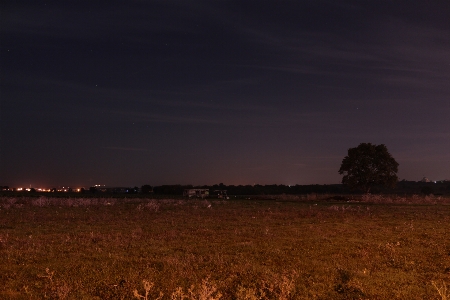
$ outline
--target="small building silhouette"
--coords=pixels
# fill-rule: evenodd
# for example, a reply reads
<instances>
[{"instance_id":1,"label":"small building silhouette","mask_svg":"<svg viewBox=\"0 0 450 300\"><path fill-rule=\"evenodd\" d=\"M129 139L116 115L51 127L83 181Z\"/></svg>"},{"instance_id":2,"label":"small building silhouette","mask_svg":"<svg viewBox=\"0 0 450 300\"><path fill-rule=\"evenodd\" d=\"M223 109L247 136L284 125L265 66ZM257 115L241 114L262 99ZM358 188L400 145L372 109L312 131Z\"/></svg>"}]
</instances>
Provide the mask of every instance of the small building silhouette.
<instances>
[{"instance_id":1,"label":"small building silhouette","mask_svg":"<svg viewBox=\"0 0 450 300\"><path fill-rule=\"evenodd\" d=\"M193 197L200 198L204 198L209 196L209 189L185 189L183 192L183 196L186 197L190 198Z\"/></svg>"}]
</instances>

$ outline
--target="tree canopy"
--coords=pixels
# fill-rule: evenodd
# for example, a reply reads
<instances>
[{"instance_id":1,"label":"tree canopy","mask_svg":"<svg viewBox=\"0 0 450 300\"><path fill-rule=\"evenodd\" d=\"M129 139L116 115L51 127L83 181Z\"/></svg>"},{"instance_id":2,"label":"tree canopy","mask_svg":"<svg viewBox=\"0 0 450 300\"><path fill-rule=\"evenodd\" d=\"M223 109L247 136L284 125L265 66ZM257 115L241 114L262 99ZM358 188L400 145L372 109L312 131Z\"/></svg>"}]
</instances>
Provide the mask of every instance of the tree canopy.
<instances>
[{"instance_id":1,"label":"tree canopy","mask_svg":"<svg viewBox=\"0 0 450 300\"><path fill-rule=\"evenodd\" d=\"M348 149L348 155L344 157L341 166L339 170L339 174L344 175L342 179L342 183L347 185L353 189L360 189L367 193L370 192L371 187L376 186L383 186L391 188L395 187L398 180L397 174L398 170L398 164L388 151L387 147L383 144L378 145L374 145L370 143L362 143L357 147Z\"/></svg>"}]
</instances>

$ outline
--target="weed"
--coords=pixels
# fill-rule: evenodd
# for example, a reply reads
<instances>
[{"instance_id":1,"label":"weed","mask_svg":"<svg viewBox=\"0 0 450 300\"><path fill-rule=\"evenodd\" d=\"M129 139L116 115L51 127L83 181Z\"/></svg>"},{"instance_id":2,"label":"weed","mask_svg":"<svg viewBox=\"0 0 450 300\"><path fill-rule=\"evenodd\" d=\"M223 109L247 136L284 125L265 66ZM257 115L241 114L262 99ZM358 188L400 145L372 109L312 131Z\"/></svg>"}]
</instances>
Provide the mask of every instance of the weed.
<instances>
[{"instance_id":1,"label":"weed","mask_svg":"<svg viewBox=\"0 0 450 300\"><path fill-rule=\"evenodd\" d=\"M45 271L46 271L46 275L38 275L38 277L42 278L46 278L50 281L50 285L53 286L53 278L55 271L50 271L49 268L46 268Z\"/></svg>"},{"instance_id":2,"label":"weed","mask_svg":"<svg viewBox=\"0 0 450 300\"><path fill-rule=\"evenodd\" d=\"M442 300L447 300L450 298L450 294L448 294L447 290L447 286L445 282L442 279L442 282L440 282L432 281L432 285L434 286Z\"/></svg>"},{"instance_id":3,"label":"weed","mask_svg":"<svg viewBox=\"0 0 450 300\"><path fill-rule=\"evenodd\" d=\"M218 290L215 284L211 283L209 277L208 277L204 279L203 278L201 285L199 286L192 285L189 289L188 291L191 298L189 299L198 300L219 300L222 296L222 295Z\"/></svg>"},{"instance_id":4,"label":"weed","mask_svg":"<svg viewBox=\"0 0 450 300\"><path fill-rule=\"evenodd\" d=\"M133 290L133 294L137 299L141 299L148 300L149 294L149 293L152 289L154 285L154 283L150 281L144 279L143 281L142 279L143 287L144 285L145 294L143 295L140 294L137 289ZM155 297L155 300L159 300L162 299L163 295L163 294L161 291L159 295L156 299Z\"/></svg>"},{"instance_id":5,"label":"weed","mask_svg":"<svg viewBox=\"0 0 450 300\"><path fill-rule=\"evenodd\" d=\"M156 200L151 200L146 203L142 203L137 206L137 209L141 211L143 210L147 210L157 212L159 211L161 204Z\"/></svg>"},{"instance_id":6,"label":"weed","mask_svg":"<svg viewBox=\"0 0 450 300\"><path fill-rule=\"evenodd\" d=\"M70 286L65 282L61 282L56 280L54 280L55 271L51 271L49 270L51 269L47 268L45 270L46 274L44 275L38 275L39 278L44 278L48 279L48 283L47 283L45 291L46 296L48 292L48 296L63 300L63 299L67 299L68 296L71 290ZM29 286L24 286L24 288L25 292L31 296L31 292L29 292L28 287Z\"/></svg>"},{"instance_id":7,"label":"weed","mask_svg":"<svg viewBox=\"0 0 450 300\"><path fill-rule=\"evenodd\" d=\"M239 286L237 290L236 296L238 300L255 300L264 299L265 297L264 293L260 291L260 292L264 294L258 296L258 292L256 288L250 287Z\"/></svg>"}]
</instances>

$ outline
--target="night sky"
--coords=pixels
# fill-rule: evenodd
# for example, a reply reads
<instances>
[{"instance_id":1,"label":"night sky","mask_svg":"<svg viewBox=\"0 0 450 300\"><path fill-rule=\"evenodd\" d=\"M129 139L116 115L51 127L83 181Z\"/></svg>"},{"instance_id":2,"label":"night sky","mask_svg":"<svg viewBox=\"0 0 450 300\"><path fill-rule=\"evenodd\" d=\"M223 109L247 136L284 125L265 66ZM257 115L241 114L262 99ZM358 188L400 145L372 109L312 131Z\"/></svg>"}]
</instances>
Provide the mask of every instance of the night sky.
<instances>
[{"instance_id":1,"label":"night sky","mask_svg":"<svg viewBox=\"0 0 450 300\"><path fill-rule=\"evenodd\" d=\"M0 185L35 187L108 185L113 186L129 186L173 184L325 184L340 183L339 167L348 149L364 142L385 145L399 164L399 179L418 180L425 176L432 180L450 179L450 1L142 1L2 1L0 18L1 46Z\"/></svg>"}]
</instances>

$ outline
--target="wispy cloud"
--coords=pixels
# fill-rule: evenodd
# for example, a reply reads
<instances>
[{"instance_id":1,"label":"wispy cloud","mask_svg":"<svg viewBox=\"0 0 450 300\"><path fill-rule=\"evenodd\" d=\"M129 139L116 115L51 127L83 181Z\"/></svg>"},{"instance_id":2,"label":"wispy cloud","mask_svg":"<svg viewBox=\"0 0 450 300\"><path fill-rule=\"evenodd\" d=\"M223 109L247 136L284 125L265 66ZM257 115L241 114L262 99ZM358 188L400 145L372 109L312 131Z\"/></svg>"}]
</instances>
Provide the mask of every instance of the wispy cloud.
<instances>
[{"instance_id":1,"label":"wispy cloud","mask_svg":"<svg viewBox=\"0 0 450 300\"><path fill-rule=\"evenodd\" d=\"M149 151L148 149L140 148L124 147L116 147L110 146L112 147L104 147L104 149L113 150L125 151L140 152L144 152Z\"/></svg>"},{"instance_id":2,"label":"wispy cloud","mask_svg":"<svg viewBox=\"0 0 450 300\"><path fill-rule=\"evenodd\" d=\"M119 115L126 116L133 120L137 122L146 122L167 123L171 123L194 124L221 124L222 122L219 118L219 120L211 118L200 117L190 116L178 116L174 114L170 115L170 114L143 113L131 111L115 111L114 114Z\"/></svg>"}]
</instances>

